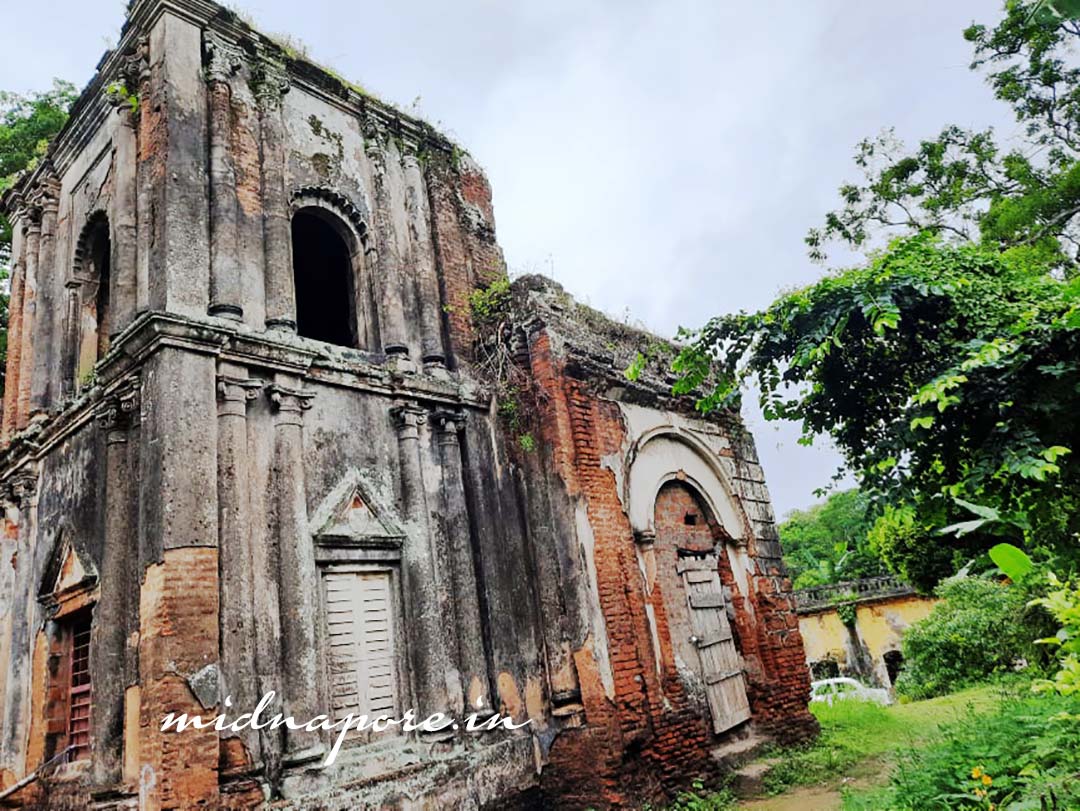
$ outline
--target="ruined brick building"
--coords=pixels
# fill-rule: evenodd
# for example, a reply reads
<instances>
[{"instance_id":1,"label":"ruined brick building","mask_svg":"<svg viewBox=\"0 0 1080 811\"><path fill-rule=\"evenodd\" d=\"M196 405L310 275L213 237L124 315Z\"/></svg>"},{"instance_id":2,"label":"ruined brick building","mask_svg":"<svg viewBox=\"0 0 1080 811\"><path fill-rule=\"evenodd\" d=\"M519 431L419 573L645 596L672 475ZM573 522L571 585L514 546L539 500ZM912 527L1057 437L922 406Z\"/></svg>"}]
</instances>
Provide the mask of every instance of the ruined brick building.
<instances>
[{"instance_id":1,"label":"ruined brick building","mask_svg":"<svg viewBox=\"0 0 1080 811\"><path fill-rule=\"evenodd\" d=\"M14 230L10 331L0 459L0 807L163 808L604 807L658 798L695 778L715 779L728 749L753 736L803 737L814 732L803 649L761 467L736 415L697 418L656 363L632 383L620 371L650 339L577 304L555 285L535 276L517 281L498 328L483 336L471 295L505 276L487 181L473 162L439 133L292 53L207 0L135 0L117 48L106 54L45 159L2 198ZM351 711L461 713L479 700L529 725L512 733L355 736L332 767L321 766L328 737L302 730L160 732L168 711L213 716L225 700L248 712L271 689L298 720ZM528 396L500 400L501 370L476 361L485 340L503 347Z\"/></svg>"}]
</instances>

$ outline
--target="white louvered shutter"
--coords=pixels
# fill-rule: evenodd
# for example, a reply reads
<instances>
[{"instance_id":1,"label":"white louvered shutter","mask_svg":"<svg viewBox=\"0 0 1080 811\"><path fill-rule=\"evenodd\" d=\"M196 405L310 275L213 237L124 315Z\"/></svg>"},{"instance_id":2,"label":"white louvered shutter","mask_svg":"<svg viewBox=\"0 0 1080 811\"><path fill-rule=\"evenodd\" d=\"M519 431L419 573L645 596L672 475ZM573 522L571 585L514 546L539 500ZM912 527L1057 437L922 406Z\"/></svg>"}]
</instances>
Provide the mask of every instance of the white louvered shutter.
<instances>
[{"instance_id":1,"label":"white louvered shutter","mask_svg":"<svg viewBox=\"0 0 1080 811\"><path fill-rule=\"evenodd\" d=\"M336 721L350 714L367 716L372 719L382 716L396 717L397 711L391 585L390 572L327 572L324 576L328 628L330 683L332 710Z\"/></svg>"}]
</instances>

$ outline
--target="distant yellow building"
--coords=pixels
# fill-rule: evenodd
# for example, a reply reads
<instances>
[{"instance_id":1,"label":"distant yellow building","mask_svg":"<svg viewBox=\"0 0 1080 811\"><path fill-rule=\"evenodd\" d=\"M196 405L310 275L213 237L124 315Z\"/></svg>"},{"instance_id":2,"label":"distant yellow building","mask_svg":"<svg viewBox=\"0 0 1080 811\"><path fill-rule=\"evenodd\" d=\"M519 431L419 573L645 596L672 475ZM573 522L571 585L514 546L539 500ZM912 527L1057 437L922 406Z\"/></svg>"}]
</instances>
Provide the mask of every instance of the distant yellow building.
<instances>
[{"instance_id":1,"label":"distant yellow building","mask_svg":"<svg viewBox=\"0 0 1080 811\"><path fill-rule=\"evenodd\" d=\"M884 687L892 687L902 664L901 641L908 627L929 614L937 599L917 594L912 588L891 577L879 577L796 591L800 628L809 667L815 679L846 675L868 679ZM840 606L854 607L854 624L846 625L841 615L849 613Z\"/></svg>"}]
</instances>

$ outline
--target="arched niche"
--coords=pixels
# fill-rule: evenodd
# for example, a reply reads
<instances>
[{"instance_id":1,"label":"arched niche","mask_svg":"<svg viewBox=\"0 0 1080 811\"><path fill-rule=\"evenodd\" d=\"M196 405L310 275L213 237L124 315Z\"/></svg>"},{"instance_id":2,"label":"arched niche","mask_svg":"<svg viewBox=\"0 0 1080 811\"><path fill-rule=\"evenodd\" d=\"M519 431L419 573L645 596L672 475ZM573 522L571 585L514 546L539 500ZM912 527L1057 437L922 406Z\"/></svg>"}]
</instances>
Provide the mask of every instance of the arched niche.
<instances>
[{"instance_id":1,"label":"arched niche","mask_svg":"<svg viewBox=\"0 0 1080 811\"><path fill-rule=\"evenodd\" d=\"M715 453L695 435L677 428L665 427L644 434L636 443L630 455L629 472L625 485L625 499L632 528L637 537L655 536L654 508L659 490L668 482L675 480L687 483L698 493L719 524L736 545L743 546L748 542L748 524Z\"/></svg>"},{"instance_id":2,"label":"arched niche","mask_svg":"<svg viewBox=\"0 0 1080 811\"><path fill-rule=\"evenodd\" d=\"M87 218L76 244L72 279L67 286L72 296L67 316L70 322L69 338L76 345L70 350L73 360L68 372L75 377L73 383L77 388L82 386L92 374L96 363L106 355L109 349L112 329L111 306L112 266L112 233L107 213L98 209Z\"/></svg>"}]
</instances>

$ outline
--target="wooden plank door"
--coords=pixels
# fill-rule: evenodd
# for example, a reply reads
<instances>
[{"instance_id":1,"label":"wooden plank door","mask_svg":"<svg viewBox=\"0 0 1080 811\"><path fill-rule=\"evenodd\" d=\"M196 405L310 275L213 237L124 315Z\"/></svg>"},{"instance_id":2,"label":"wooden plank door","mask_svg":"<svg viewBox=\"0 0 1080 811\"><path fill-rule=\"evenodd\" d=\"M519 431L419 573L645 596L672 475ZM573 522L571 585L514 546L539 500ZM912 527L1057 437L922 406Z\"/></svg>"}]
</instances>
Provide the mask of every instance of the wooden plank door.
<instances>
[{"instance_id":1,"label":"wooden plank door","mask_svg":"<svg viewBox=\"0 0 1080 811\"><path fill-rule=\"evenodd\" d=\"M750 718L750 711L746 690L742 658L736 647L725 608L723 589L718 570L718 560L715 553L679 557L678 570L682 576L688 601L691 627L700 660L702 677L712 717L714 732L721 733Z\"/></svg>"},{"instance_id":2,"label":"wooden plank door","mask_svg":"<svg viewBox=\"0 0 1080 811\"><path fill-rule=\"evenodd\" d=\"M324 574L329 648L329 672L332 709L336 720L351 714L367 715L372 719L382 716L395 717L397 706L391 587L389 572L331 572Z\"/></svg>"}]
</instances>

